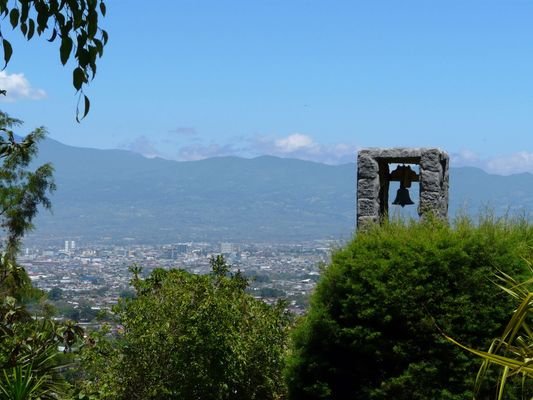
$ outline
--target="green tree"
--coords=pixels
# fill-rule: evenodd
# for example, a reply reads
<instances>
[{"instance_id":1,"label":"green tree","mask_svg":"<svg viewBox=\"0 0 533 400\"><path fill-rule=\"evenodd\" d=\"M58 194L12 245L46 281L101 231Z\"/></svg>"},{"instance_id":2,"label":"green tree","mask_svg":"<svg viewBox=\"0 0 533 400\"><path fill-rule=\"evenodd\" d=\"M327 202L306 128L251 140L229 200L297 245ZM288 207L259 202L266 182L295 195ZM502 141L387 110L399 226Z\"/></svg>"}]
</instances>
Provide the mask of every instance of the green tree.
<instances>
[{"instance_id":1,"label":"green tree","mask_svg":"<svg viewBox=\"0 0 533 400\"><path fill-rule=\"evenodd\" d=\"M97 316L98 312L98 310L93 309L91 303L87 301L82 300L79 305L79 320L90 321L92 321Z\"/></svg>"},{"instance_id":2,"label":"green tree","mask_svg":"<svg viewBox=\"0 0 533 400\"><path fill-rule=\"evenodd\" d=\"M79 308L75 308L69 305L63 312L63 315L68 319L75 321L79 321L80 319L81 313Z\"/></svg>"},{"instance_id":3,"label":"green tree","mask_svg":"<svg viewBox=\"0 0 533 400\"><path fill-rule=\"evenodd\" d=\"M104 48L108 40L108 33L101 28L99 18L106 15L106 6L103 0L0 0L0 14L8 21L14 30L18 30L27 40L31 40L35 34L39 36L46 35L49 42L60 41L59 51L60 61L64 65L73 57L75 66L72 75L73 86L79 94L78 105L76 113L77 120L86 116L90 108L89 98L84 94L84 87L95 76L97 69L97 61L103 54ZM7 66L13 54L13 47L6 37L6 29L0 29L0 38L3 49L4 67ZM79 104L83 98L82 114L79 110ZM6 94L5 90L0 92Z\"/></svg>"},{"instance_id":4,"label":"green tree","mask_svg":"<svg viewBox=\"0 0 533 400\"><path fill-rule=\"evenodd\" d=\"M53 287L48 293L48 299L52 300L53 301L61 300L63 293L62 289L58 287Z\"/></svg>"},{"instance_id":5,"label":"green tree","mask_svg":"<svg viewBox=\"0 0 533 400\"><path fill-rule=\"evenodd\" d=\"M33 288L24 268L18 265L16 258L23 235L33 228L33 220L37 213L39 206L50 208L49 193L55 189L51 165L45 164L33 170L29 169L30 164L37 151L38 142L44 137L45 131L41 128L32 132L21 141L17 141L12 129L20 125L21 121L12 118L0 111L0 225L2 233L0 246L0 398L13 399L54 398L66 388L66 384L57 373L60 365L58 346L63 345L67 350L71 348L80 333L78 328L71 324L57 324L46 316L36 319L31 316L21 301L40 292Z\"/></svg>"},{"instance_id":6,"label":"green tree","mask_svg":"<svg viewBox=\"0 0 533 400\"><path fill-rule=\"evenodd\" d=\"M16 258L23 235L33 228L33 219L37 214L39 206L50 209L51 205L48 195L56 189L53 177L53 167L49 164L45 164L33 170L29 170L29 165L32 159L37 153L39 140L43 139L46 131L42 128L36 129L19 142L16 141L13 128L21 125L21 121L10 117L6 114L0 111L0 155L2 163L0 167L0 226L3 232L0 250L3 252L0 261L0 295L18 297L31 290L31 285L25 272L16 262Z\"/></svg>"},{"instance_id":7,"label":"green tree","mask_svg":"<svg viewBox=\"0 0 533 400\"><path fill-rule=\"evenodd\" d=\"M120 299L131 299L135 297L135 291L134 291L130 289L124 289L120 291L119 296Z\"/></svg>"},{"instance_id":8,"label":"green tree","mask_svg":"<svg viewBox=\"0 0 533 400\"><path fill-rule=\"evenodd\" d=\"M280 399L285 392L282 375L285 346L290 319L282 303L271 307L246 293L246 281L240 273L230 274L222 256L212 259L213 274L207 275L195 275L182 270L154 270L148 278L140 280L137 269L133 282L137 293L135 298L122 301L115 311L123 329L114 349L98 334L93 340L94 345L86 347L84 357L89 380L85 382L83 393L99 393L100 399Z\"/></svg>"},{"instance_id":9,"label":"green tree","mask_svg":"<svg viewBox=\"0 0 533 400\"><path fill-rule=\"evenodd\" d=\"M453 226L437 221L405 224L397 222L358 233L350 244L334 253L330 265L324 269L311 300L309 313L299 323L294 333L288 371L289 399L440 399L459 400L473 397L474 378L480 364L445 340L438 327L455 339L473 348L485 348L504 326L511 301L500 294L490 279L497 267L518 277L528 268L525 260L532 257L533 228L524 222L511 223L487 218L477 226L466 220L460 220ZM496 380L488 377L480 393L484 396Z\"/></svg>"}]
</instances>

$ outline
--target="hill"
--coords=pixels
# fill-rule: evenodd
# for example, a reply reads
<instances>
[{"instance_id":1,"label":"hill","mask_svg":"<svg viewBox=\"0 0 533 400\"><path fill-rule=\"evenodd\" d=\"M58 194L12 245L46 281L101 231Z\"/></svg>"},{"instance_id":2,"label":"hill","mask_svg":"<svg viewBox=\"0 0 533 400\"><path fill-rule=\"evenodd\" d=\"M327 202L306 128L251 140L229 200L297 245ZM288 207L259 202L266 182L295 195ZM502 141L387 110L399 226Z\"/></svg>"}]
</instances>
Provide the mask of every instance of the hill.
<instances>
[{"instance_id":1,"label":"hill","mask_svg":"<svg viewBox=\"0 0 533 400\"><path fill-rule=\"evenodd\" d=\"M53 216L43 211L36 221L37 229L29 238L57 240L68 238L91 241L101 240L147 242L171 242L188 240L223 241L298 241L329 238L346 239L353 233L355 215L355 164L332 166L306 161L265 156L252 159L225 157L186 162L169 161L157 158L152 159L124 150L102 150L71 147L47 138L42 144L37 163L50 162L54 164L58 190L53 196ZM459 209L476 214L485 204L499 214L522 207L526 210L533 209L533 174L506 176L490 175L476 168L451 168L451 215Z\"/></svg>"}]
</instances>

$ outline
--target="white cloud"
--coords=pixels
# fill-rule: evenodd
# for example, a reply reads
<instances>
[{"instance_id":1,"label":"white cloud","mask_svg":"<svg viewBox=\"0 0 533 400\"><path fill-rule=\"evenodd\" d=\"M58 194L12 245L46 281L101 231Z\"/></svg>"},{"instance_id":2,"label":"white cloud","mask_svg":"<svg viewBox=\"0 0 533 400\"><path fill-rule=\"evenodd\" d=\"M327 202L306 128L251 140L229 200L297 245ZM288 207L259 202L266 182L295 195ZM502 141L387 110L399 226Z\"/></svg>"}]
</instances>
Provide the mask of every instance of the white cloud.
<instances>
[{"instance_id":1,"label":"white cloud","mask_svg":"<svg viewBox=\"0 0 533 400\"><path fill-rule=\"evenodd\" d=\"M183 146L169 143L165 140L157 142L145 136L139 136L133 141L119 147L139 153L149 158L158 157L183 161L191 161L224 156L253 157L263 155L268 155L300 159L334 165L339 164L356 162L357 153L360 148L354 144L344 143L322 144L315 141L311 136L300 133L295 133L282 137L270 137L262 136L233 138L230 143L193 143ZM501 175L507 175L526 172L533 173L533 152L522 151L510 154L491 157L483 157L470 149L465 149L450 154L451 167L461 167L470 166L480 168L489 173Z\"/></svg>"},{"instance_id":2,"label":"white cloud","mask_svg":"<svg viewBox=\"0 0 533 400\"><path fill-rule=\"evenodd\" d=\"M505 155L493 156L494 157L484 158L472 151L468 150L463 150L459 152L451 154L451 166L454 167L471 166L480 168L489 173L501 175L508 175L527 172L533 173L533 153L524 151L514 153Z\"/></svg>"},{"instance_id":3,"label":"white cloud","mask_svg":"<svg viewBox=\"0 0 533 400\"><path fill-rule=\"evenodd\" d=\"M122 143L118 145L119 148L131 151L142 155L147 158L153 158L158 157L171 160L184 161L192 161L215 157L226 156L243 156L247 149L240 148L233 144L221 144L213 143L207 144L199 143L180 146L166 139L155 139L142 135L137 137L132 141Z\"/></svg>"},{"instance_id":4,"label":"white cloud","mask_svg":"<svg viewBox=\"0 0 533 400\"><path fill-rule=\"evenodd\" d=\"M474 166L480 164L481 160L479 155L472 151L467 149L462 149L458 153L454 153L450 154L451 161L452 165L457 166Z\"/></svg>"},{"instance_id":5,"label":"white cloud","mask_svg":"<svg viewBox=\"0 0 533 400\"><path fill-rule=\"evenodd\" d=\"M487 160L486 165L486 169L488 172L506 175L517 173L528 172L533 173L533 153L523 151L512 154L500 156Z\"/></svg>"},{"instance_id":6,"label":"white cloud","mask_svg":"<svg viewBox=\"0 0 533 400\"><path fill-rule=\"evenodd\" d=\"M183 161L199 160L214 157L228 156L251 157L266 155L301 159L329 164L337 164L355 162L358 147L352 144L341 143L324 145L316 142L312 137L299 133L295 133L284 137L268 137L262 136L234 138L231 143L222 144L212 142L208 144L202 143L197 143L179 147L177 154L171 158Z\"/></svg>"},{"instance_id":7,"label":"white cloud","mask_svg":"<svg viewBox=\"0 0 533 400\"><path fill-rule=\"evenodd\" d=\"M260 137L252 138L249 148L249 152L257 154L266 154L283 157L289 157L331 164L337 164L355 162L358 146L346 143L324 144L317 143L311 136L299 133L294 133L282 138Z\"/></svg>"},{"instance_id":8,"label":"white cloud","mask_svg":"<svg viewBox=\"0 0 533 400\"><path fill-rule=\"evenodd\" d=\"M12 102L23 99L39 100L46 97L46 92L42 89L33 88L23 73L16 74L18 73L9 74L5 71L0 71L0 90L6 90L6 96L0 96L0 101L8 102Z\"/></svg>"},{"instance_id":9,"label":"white cloud","mask_svg":"<svg viewBox=\"0 0 533 400\"><path fill-rule=\"evenodd\" d=\"M357 151L361 148L354 144L346 143L322 144L315 141L311 136L299 133L294 133L283 137L274 137L258 136L250 138L241 138L229 144L220 144L214 143L206 144L202 143L180 147L176 159L181 160L197 160L220 156L236 156L245 157L265 155L294 158L335 165L345 163L352 163L356 162ZM471 166L480 168L489 173L505 175L527 172L533 173L533 152L524 151L511 154L486 158L471 150L464 149L458 152L450 154L452 167L458 167Z\"/></svg>"},{"instance_id":10,"label":"white cloud","mask_svg":"<svg viewBox=\"0 0 533 400\"><path fill-rule=\"evenodd\" d=\"M164 140L160 143L165 150L163 155L157 151L158 146L154 143L149 143L146 137L137 138L135 142L122 147L147 155L154 154L168 158L183 161L190 161L223 156L252 157L264 155L301 159L329 164L354 163L358 147L352 144L340 143L324 145L316 142L311 136L299 133L294 133L283 137L267 137L263 136L247 137L235 137L228 143L204 143L198 138L197 142L181 146ZM172 151L173 146L176 150Z\"/></svg>"},{"instance_id":11,"label":"white cloud","mask_svg":"<svg viewBox=\"0 0 533 400\"><path fill-rule=\"evenodd\" d=\"M131 142L127 143L120 146L121 148L135 152L140 154L148 158L163 157L163 154L157 149L156 144L149 139L145 136L140 136L136 138Z\"/></svg>"},{"instance_id":12,"label":"white cloud","mask_svg":"<svg viewBox=\"0 0 533 400\"><path fill-rule=\"evenodd\" d=\"M284 138L274 140L274 145L279 153L293 153L299 151L318 151L318 146L311 137L303 134L298 133L294 133Z\"/></svg>"}]
</instances>

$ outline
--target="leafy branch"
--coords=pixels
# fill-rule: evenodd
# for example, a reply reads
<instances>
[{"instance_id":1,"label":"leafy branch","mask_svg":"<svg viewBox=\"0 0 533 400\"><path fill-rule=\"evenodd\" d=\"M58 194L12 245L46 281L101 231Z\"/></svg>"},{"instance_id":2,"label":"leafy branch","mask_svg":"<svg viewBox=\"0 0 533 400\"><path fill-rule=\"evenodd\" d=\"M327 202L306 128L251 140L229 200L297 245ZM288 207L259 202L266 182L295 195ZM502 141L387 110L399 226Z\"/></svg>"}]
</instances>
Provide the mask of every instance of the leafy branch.
<instances>
[{"instance_id":1,"label":"leafy branch","mask_svg":"<svg viewBox=\"0 0 533 400\"><path fill-rule=\"evenodd\" d=\"M88 114L90 107L90 101L84 92L84 87L95 77L97 70L97 61L103 54L104 48L108 41L108 32L101 28L99 20L106 15L106 6L104 0L16 0L9 4L8 0L0 0L0 15L8 19L13 30L18 29L27 40L31 40L35 34L42 37L45 33L49 33L48 42L60 41L59 54L61 63L65 65L73 56L75 63L72 73L72 84L78 94L78 103L76 111L76 118L78 122ZM3 50L4 70L13 56L13 47L0 28L0 38Z\"/></svg>"}]
</instances>

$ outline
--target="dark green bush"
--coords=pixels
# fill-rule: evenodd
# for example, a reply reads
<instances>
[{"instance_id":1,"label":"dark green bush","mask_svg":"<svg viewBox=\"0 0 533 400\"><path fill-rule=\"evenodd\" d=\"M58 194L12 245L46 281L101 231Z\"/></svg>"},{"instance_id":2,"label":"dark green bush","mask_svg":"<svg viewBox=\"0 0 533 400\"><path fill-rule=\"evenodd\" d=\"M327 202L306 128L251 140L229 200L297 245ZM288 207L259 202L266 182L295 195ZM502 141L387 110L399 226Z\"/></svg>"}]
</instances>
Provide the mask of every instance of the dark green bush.
<instances>
[{"instance_id":1,"label":"dark green bush","mask_svg":"<svg viewBox=\"0 0 533 400\"><path fill-rule=\"evenodd\" d=\"M472 398L473 384L480 362L445 340L439 329L463 343L476 348L487 348L492 338L499 336L513 306L511 301L492 282L493 272L500 269L514 276L522 275L532 254L533 228L524 221L498 221L486 217L476 225L465 219L457 221L453 226L437 221L403 223L395 222L361 232L345 247L335 252L330 266L325 268L312 298L309 312L300 322L294 333L287 374L290 398L295 399L462 399ZM485 390L492 394L490 379Z\"/></svg>"}]
</instances>

